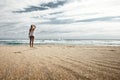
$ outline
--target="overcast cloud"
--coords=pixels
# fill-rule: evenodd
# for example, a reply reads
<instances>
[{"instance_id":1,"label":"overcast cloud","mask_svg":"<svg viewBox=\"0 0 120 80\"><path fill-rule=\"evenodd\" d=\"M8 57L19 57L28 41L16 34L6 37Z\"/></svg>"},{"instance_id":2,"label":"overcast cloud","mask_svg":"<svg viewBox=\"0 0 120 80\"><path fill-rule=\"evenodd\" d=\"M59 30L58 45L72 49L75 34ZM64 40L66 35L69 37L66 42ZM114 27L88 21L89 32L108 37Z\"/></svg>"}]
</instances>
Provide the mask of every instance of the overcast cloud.
<instances>
[{"instance_id":1,"label":"overcast cloud","mask_svg":"<svg viewBox=\"0 0 120 80\"><path fill-rule=\"evenodd\" d=\"M22 0L1 0L0 3L0 38L28 38L28 31L30 27L31 24L35 24L37 27L35 33L36 39L61 39L59 38L68 39L120 39L120 0Z\"/></svg>"}]
</instances>

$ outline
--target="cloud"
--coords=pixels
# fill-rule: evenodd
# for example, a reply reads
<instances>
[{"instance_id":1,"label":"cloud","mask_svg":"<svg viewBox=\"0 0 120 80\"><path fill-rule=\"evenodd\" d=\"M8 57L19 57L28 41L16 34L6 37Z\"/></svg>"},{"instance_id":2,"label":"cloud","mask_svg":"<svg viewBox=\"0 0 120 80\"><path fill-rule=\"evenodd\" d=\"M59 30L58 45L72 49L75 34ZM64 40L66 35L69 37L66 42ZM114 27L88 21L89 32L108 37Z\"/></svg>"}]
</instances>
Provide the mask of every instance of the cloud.
<instances>
[{"instance_id":1,"label":"cloud","mask_svg":"<svg viewBox=\"0 0 120 80\"><path fill-rule=\"evenodd\" d=\"M110 21L119 22L120 20L120 16L110 16L106 17L100 17L87 19L75 20L73 19L75 18L71 19L63 18L65 19L58 19L57 17L51 18L47 18L50 20L46 21L40 23L43 24L54 24L52 25L57 24L59 24L57 25L62 24L70 24L82 22L82 23L85 22L83 23L88 22L97 22L98 20L98 22L102 21L103 22L104 21L109 22Z\"/></svg>"},{"instance_id":2,"label":"cloud","mask_svg":"<svg viewBox=\"0 0 120 80\"><path fill-rule=\"evenodd\" d=\"M120 21L120 16L110 16L108 17L101 17L89 19L81 20L75 21L78 22L90 22L103 21L113 21L117 22L115 21ZM116 20L116 19L117 19L118 20Z\"/></svg>"},{"instance_id":3,"label":"cloud","mask_svg":"<svg viewBox=\"0 0 120 80\"><path fill-rule=\"evenodd\" d=\"M71 18L71 20L69 19L60 20L56 19L51 19L51 20L43 22L40 23L43 24L59 24L57 25L62 24L70 24L74 22Z\"/></svg>"},{"instance_id":4,"label":"cloud","mask_svg":"<svg viewBox=\"0 0 120 80\"><path fill-rule=\"evenodd\" d=\"M39 11L46 10L52 8L56 8L60 6L62 6L68 1L64 0L66 1L62 1L50 2L41 4L38 6L31 6L27 8L24 8L24 10L18 11L14 11L12 12L19 13L23 13L28 12Z\"/></svg>"},{"instance_id":5,"label":"cloud","mask_svg":"<svg viewBox=\"0 0 120 80\"><path fill-rule=\"evenodd\" d=\"M54 12L49 14L50 15L55 15L63 13L62 11L58 12Z\"/></svg>"}]
</instances>

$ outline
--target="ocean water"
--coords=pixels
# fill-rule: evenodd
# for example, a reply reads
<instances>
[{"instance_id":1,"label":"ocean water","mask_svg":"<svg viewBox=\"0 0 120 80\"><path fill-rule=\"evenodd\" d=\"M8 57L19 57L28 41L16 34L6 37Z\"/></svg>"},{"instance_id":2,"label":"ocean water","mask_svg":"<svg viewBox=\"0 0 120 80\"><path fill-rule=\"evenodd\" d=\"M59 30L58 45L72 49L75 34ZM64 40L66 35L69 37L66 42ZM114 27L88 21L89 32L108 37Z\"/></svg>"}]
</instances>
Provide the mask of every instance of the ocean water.
<instances>
[{"instance_id":1,"label":"ocean water","mask_svg":"<svg viewBox=\"0 0 120 80\"><path fill-rule=\"evenodd\" d=\"M89 45L94 46L120 46L120 40L71 40L73 39L65 40L50 40L46 39L48 40L35 40L34 44L39 45L45 45L49 44L54 45L59 45L57 44L62 45L80 45L85 46L83 45L87 46L91 46ZM3 40L0 40L0 45L28 45L29 44L29 40L8 40L10 39L5 40L1 39Z\"/></svg>"}]
</instances>

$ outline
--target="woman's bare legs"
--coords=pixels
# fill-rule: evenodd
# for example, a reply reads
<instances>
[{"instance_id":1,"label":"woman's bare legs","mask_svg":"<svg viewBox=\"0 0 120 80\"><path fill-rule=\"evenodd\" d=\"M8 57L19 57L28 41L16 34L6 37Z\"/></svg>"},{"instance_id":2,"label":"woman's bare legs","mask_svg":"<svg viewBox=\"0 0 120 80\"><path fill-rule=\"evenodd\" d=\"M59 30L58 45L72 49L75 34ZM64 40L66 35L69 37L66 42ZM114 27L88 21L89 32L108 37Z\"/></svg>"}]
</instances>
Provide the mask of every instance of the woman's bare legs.
<instances>
[{"instance_id":1,"label":"woman's bare legs","mask_svg":"<svg viewBox=\"0 0 120 80\"><path fill-rule=\"evenodd\" d=\"M34 41L34 36L30 36L30 47L33 47Z\"/></svg>"},{"instance_id":2,"label":"woman's bare legs","mask_svg":"<svg viewBox=\"0 0 120 80\"><path fill-rule=\"evenodd\" d=\"M32 37L32 46L33 48L34 41L34 37Z\"/></svg>"},{"instance_id":3,"label":"woman's bare legs","mask_svg":"<svg viewBox=\"0 0 120 80\"><path fill-rule=\"evenodd\" d=\"M31 41L32 41L30 36L30 48L31 46Z\"/></svg>"}]
</instances>

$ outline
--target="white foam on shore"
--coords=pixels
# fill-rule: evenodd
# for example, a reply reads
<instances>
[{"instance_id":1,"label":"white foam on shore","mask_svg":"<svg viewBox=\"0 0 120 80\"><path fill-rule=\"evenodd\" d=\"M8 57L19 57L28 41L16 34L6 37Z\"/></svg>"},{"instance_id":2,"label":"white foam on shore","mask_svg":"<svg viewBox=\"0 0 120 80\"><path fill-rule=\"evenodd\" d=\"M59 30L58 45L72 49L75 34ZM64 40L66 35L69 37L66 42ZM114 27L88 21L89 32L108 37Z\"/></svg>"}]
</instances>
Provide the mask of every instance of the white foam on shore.
<instances>
[{"instance_id":1,"label":"white foam on shore","mask_svg":"<svg viewBox=\"0 0 120 80\"><path fill-rule=\"evenodd\" d=\"M99 46L120 46L120 40L35 40L35 42L33 43L38 44L45 44L43 45L50 44L57 44L70 45L86 45ZM0 45L16 45L25 44L29 44L29 40L0 40Z\"/></svg>"}]
</instances>

